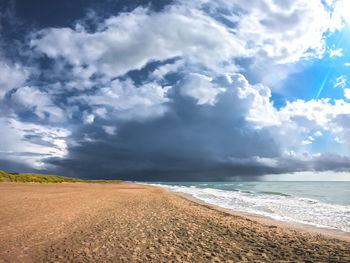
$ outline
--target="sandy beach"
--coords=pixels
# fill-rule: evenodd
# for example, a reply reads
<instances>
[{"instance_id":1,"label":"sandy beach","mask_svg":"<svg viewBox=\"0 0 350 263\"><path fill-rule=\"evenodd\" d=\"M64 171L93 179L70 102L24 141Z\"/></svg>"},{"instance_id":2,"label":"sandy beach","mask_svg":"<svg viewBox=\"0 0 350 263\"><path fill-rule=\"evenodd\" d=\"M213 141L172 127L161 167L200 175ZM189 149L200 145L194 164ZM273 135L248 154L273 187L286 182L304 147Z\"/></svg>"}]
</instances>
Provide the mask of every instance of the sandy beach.
<instances>
[{"instance_id":1,"label":"sandy beach","mask_svg":"<svg viewBox=\"0 0 350 263\"><path fill-rule=\"evenodd\" d=\"M262 220L231 213L170 192L157 187L125 183L115 184L104 184L64 183L60 184L8 183L0 183L0 262L185 262L350 262L350 242L323 235L290 228L269 220Z\"/></svg>"}]
</instances>

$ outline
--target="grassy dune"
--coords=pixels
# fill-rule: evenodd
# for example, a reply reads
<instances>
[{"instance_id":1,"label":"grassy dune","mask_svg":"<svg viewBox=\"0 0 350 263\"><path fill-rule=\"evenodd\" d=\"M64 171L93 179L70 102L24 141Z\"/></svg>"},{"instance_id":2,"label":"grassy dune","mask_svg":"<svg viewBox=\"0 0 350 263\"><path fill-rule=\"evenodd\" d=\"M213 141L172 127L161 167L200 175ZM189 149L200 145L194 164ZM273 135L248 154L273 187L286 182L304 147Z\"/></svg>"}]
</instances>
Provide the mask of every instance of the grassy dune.
<instances>
[{"instance_id":1,"label":"grassy dune","mask_svg":"<svg viewBox=\"0 0 350 263\"><path fill-rule=\"evenodd\" d=\"M65 182L74 183L119 183L122 181L120 180L84 180L66 177L53 175L30 174L28 174L8 173L0 170L0 182L26 182L47 183L61 183Z\"/></svg>"}]
</instances>

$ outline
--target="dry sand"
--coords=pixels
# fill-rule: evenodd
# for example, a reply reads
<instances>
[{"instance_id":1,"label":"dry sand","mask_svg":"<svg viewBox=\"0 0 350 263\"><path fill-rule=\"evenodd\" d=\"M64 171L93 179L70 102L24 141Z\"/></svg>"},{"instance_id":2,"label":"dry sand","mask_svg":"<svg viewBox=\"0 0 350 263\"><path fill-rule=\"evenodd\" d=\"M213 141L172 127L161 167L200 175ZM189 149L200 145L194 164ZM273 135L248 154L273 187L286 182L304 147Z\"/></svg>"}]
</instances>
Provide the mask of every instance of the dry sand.
<instances>
[{"instance_id":1,"label":"dry sand","mask_svg":"<svg viewBox=\"0 0 350 263\"><path fill-rule=\"evenodd\" d=\"M124 183L118 184L38 184L0 183L0 262L143 262L147 261L158 262L350 262L350 243L337 239L298 231L278 226L269 221L263 223L244 216L233 215L156 187Z\"/></svg>"}]
</instances>

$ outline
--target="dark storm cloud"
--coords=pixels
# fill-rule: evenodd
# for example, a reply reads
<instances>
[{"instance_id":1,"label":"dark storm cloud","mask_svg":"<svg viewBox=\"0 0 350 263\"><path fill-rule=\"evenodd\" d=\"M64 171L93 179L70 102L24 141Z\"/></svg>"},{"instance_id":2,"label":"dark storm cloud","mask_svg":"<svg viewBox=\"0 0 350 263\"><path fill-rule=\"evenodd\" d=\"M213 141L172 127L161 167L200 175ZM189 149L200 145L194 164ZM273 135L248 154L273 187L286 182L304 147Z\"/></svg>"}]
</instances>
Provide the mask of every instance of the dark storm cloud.
<instances>
[{"instance_id":1,"label":"dark storm cloud","mask_svg":"<svg viewBox=\"0 0 350 263\"><path fill-rule=\"evenodd\" d=\"M106 122L98 119L92 124L81 127L73 136L79 145L69 148L69 155L65 158L53 158L45 161L55 166L59 172L84 178L96 179L100 178L109 179L121 178L122 179L144 181L153 180L157 181L228 180L234 177L257 179L260 175L289 173L305 171L348 171L350 167L350 159L333 153L324 153L318 156L313 156L307 153L300 156L293 155L287 156L283 155L281 143L269 129L253 129L250 123L245 119L248 109L247 102L240 102L234 96L235 90L219 95L216 105L198 105L193 98L185 97L179 94L181 83L169 94L171 101L167 103L168 111L161 117L144 121L122 121L117 119ZM104 125L115 125L118 132L114 135L108 134L100 127Z\"/></svg>"},{"instance_id":2,"label":"dark storm cloud","mask_svg":"<svg viewBox=\"0 0 350 263\"><path fill-rule=\"evenodd\" d=\"M27 165L22 162L18 162L7 159L0 158L0 169L9 173L32 173L39 172L37 173L44 172L41 170L33 169L33 167L29 165Z\"/></svg>"},{"instance_id":3,"label":"dark storm cloud","mask_svg":"<svg viewBox=\"0 0 350 263\"><path fill-rule=\"evenodd\" d=\"M255 156L275 157L279 155L279 147L276 142L266 130L253 130L248 128L241 107L231 103L229 94L222 96L217 104L213 106L208 105L198 106L193 99L180 96L175 88L168 106L168 111L163 117L145 121L117 121L108 124L117 126L117 135L108 135L101 128L101 124L96 120L94 124L83 127L73 135L79 145L69 149L69 155L64 159L53 159L47 161L57 166L62 171L70 171L72 175L89 178L118 178L138 180L218 180L237 175L255 175L262 174L267 171L261 165L249 163L235 163L229 158L247 158ZM84 140L87 136L90 140Z\"/></svg>"},{"instance_id":4,"label":"dark storm cloud","mask_svg":"<svg viewBox=\"0 0 350 263\"><path fill-rule=\"evenodd\" d=\"M249 131L246 126L246 122L239 118L228 120L230 107L223 110L223 105L199 107L189 102L180 101L164 117L152 121L119 123L117 135L113 136L107 135L97 126L82 129L74 135L80 145L69 149L69 155L65 158L58 158L47 160L47 162L56 166L56 172L88 179L114 179L118 178L128 180L147 181L151 180L158 181L229 180L235 177L257 179L260 175L290 173L306 171L348 171L350 167L350 158L331 153L324 153L317 157L307 156L306 160L298 157L281 157L278 144L267 131ZM276 161L276 165L269 165L251 156L261 156ZM89 134L92 141L78 140ZM216 116L222 116L221 120Z\"/></svg>"},{"instance_id":5,"label":"dark storm cloud","mask_svg":"<svg viewBox=\"0 0 350 263\"><path fill-rule=\"evenodd\" d=\"M129 1L127 0L107 0L103 1L93 0L57 1L37 0L31 1L1 0L1 4L0 9L7 20L15 15L16 17L17 23L26 23L26 29L29 29L28 24L36 27L40 29L46 27L70 27L78 20L90 19L86 16L89 11L95 12L97 18L102 19L113 15L117 15L120 12L125 12L130 11L140 6L148 7L155 11L159 11L169 4L173 2L172 0L156 0L158 1L140 0ZM11 19L11 23L15 23L15 19Z\"/></svg>"}]
</instances>

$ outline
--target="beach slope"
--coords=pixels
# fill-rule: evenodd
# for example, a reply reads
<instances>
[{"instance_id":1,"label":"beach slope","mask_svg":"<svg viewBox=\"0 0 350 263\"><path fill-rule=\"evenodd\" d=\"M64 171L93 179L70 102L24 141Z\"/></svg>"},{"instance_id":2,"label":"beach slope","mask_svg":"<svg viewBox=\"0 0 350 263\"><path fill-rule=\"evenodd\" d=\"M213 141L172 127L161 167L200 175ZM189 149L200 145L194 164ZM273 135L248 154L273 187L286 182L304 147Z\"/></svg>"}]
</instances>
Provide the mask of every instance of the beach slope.
<instances>
[{"instance_id":1,"label":"beach slope","mask_svg":"<svg viewBox=\"0 0 350 263\"><path fill-rule=\"evenodd\" d=\"M350 243L338 239L292 230L268 223L262 223L243 216L235 215L210 207L157 187L125 183L115 184L94 184L74 183L50 184L20 183L0 183L0 262L65 262L69 261L82 262L166 262L170 261L183 262L350 262Z\"/></svg>"}]
</instances>

